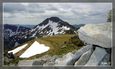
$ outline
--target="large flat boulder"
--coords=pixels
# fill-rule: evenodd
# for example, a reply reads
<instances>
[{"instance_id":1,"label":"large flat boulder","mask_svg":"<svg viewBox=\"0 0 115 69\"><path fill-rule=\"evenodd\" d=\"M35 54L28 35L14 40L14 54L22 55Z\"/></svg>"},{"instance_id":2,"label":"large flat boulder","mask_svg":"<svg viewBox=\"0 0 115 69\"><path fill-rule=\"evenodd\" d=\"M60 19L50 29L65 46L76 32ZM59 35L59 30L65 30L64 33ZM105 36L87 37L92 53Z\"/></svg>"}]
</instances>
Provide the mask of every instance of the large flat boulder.
<instances>
[{"instance_id":1,"label":"large flat boulder","mask_svg":"<svg viewBox=\"0 0 115 69\"><path fill-rule=\"evenodd\" d=\"M105 48L111 48L112 46L111 47L112 43L112 23L105 23L103 24L87 24L79 29L78 32L79 38L83 41L88 44L91 44L98 45Z\"/></svg>"}]
</instances>

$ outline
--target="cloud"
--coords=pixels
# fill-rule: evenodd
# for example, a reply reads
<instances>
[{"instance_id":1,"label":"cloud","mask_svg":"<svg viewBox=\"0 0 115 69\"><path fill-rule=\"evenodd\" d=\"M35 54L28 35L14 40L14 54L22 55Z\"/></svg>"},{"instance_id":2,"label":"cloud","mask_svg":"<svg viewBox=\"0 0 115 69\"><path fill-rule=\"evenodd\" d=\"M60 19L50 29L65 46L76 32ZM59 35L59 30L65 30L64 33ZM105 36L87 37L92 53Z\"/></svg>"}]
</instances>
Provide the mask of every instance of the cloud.
<instances>
[{"instance_id":1,"label":"cloud","mask_svg":"<svg viewBox=\"0 0 115 69\"><path fill-rule=\"evenodd\" d=\"M4 22L7 23L29 23L27 24L32 23L37 24L41 22L47 18L53 16L57 16L64 20L65 21L66 21L72 24L79 23L97 23L106 22L107 13L112 9L112 3L4 3Z\"/></svg>"},{"instance_id":2,"label":"cloud","mask_svg":"<svg viewBox=\"0 0 115 69\"><path fill-rule=\"evenodd\" d=\"M34 3L30 4L27 6L26 7L27 11L31 13L44 13L45 12L42 7L41 8L39 4L32 4Z\"/></svg>"},{"instance_id":3,"label":"cloud","mask_svg":"<svg viewBox=\"0 0 115 69\"><path fill-rule=\"evenodd\" d=\"M11 3L7 4L4 4L4 12L12 12L21 11L25 11L25 6L18 3L14 3L10 4Z\"/></svg>"}]
</instances>

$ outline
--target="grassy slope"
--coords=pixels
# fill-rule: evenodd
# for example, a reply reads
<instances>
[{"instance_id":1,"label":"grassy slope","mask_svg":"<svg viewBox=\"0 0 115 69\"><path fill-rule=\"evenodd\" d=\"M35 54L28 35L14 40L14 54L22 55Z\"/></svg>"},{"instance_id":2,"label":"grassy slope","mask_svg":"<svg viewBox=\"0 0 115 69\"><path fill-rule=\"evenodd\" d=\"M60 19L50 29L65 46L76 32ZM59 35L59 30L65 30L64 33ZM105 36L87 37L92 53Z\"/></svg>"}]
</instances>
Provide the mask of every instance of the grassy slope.
<instances>
[{"instance_id":1,"label":"grassy slope","mask_svg":"<svg viewBox=\"0 0 115 69\"><path fill-rule=\"evenodd\" d=\"M59 55L62 56L62 55L67 53L70 52L71 52L80 48L84 45L83 44L79 39L79 38L76 38L76 37L72 39L72 37L77 36L78 37L78 35L72 34L67 34L63 35L58 35L45 37L37 38L31 40L25 43L28 43L28 46L23 49L17 53L16 52L15 56L19 56L23 53L24 53L25 50L29 48L34 41L37 41L42 44L46 44L45 45L50 47L50 50L47 52L33 56L32 57L27 59L27 60L30 59L30 60L36 58L38 58L42 56L48 54L46 55L51 55L51 56L55 55ZM17 57L12 61L11 62L11 63L16 64L17 64L19 60L24 60L18 57ZM80 45L80 46L77 45L81 44Z\"/></svg>"},{"instance_id":2,"label":"grassy slope","mask_svg":"<svg viewBox=\"0 0 115 69\"><path fill-rule=\"evenodd\" d=\"M16 56L20 56L23 52L24 53L25 50L29 48L34 41L37 41L42 44L46 44L45 45L50 47L50 50L48 52L38 55L36 55L30 58L30 59L35 58L37 58L41 56L46 54L49 55L53 56L54 55L62 55L66 53L70 52L74 50L76 50L82 47L83 46L77 46L77 44L72 43L70 39L72 39L70 38L75 36L75 34L66 34L64 35L60 35L50 36L46 37L36 38L27 42L28 44L29 45L20 51L21 52L16 53ZM74 40L76 43L81 40L78 40L80 39L75 38L74 39Z\"/></svg>"},{"instance_id":3,"label":"grassy slope","mask_svg":"<svg viewBox=\"0 0 115 69\"><path fill-rule=\"evenodd\" d=\"M46 44L45 45L50 47L50 50L48 52L44 53L43 54L47 54L52 56L53 55L62 55L66 53L71 52L71 51L79 49L81 46L79 47L76 45L70 42L71 37L74 37L76 35L74 34L67 34L65 35L58 35L45 37L33 39L33 40L27 42L28 44L28 46L20 51L21 52L16 53L16 56L20 56L23 52L24 53L25 50L31 46L31 45L35 40L42 44ZM43 55L42 54L40 55L33 56L36 57ZM74 38L77 40L80 40L76 38ZM77 41L76 42L77 44Z\"/></svg>"},{"instance_id":4,"label":"grassy slope","mask_svg":"<svg viewBox=\"0 0 115 69\"><path fill-rule=\"evenodd\" d=\"M72 43L71 43L70 39L72 39L70 38L75 36L75 34L67 34L65 35L58 35L52 36L44 37L37 39L36 39L39 43L44 44L45 44L45 45L50 47L50 50L44 54L52 55L50 56L57 55L62 55L66 53L71 52L71 51L76 50L82 47L83 46L78 46ZM79 39L76 38L76 40L80 41L79 40Z\"/></svg>"}]
</instances>

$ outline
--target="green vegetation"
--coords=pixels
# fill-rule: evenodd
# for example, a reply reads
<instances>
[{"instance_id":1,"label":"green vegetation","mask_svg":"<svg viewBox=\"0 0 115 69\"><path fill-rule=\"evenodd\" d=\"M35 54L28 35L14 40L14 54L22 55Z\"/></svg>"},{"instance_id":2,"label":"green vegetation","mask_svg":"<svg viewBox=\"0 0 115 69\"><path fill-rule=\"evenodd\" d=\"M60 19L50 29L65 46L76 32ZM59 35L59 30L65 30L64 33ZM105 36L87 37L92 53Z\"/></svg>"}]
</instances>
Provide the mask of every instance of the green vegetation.
<instances>
[{"instance_id":1,"label":"green vegetation","mask_svg":"<svg viewBox=\"0 0 115 69\"><path fill-rule=\"evenodd\" d=\"M38 42L42 44L46 44L45 45L50 47L50 49L47 53L47 54L52 55L62 55L66 53L70 52L74 50L76 50L82 47L83 46L83 42L78 38L78 35L72 34L66 34L64 35L58 35L52 36L44 37L37 39Z\"/></svg>"},{"instance_id":2,"label":"green vegetation","mask_svg":"<svg viewBox=\"0 0 115 69\"><path fill-rule=\"evenodd\" d=\"M28 46L23 49L19 52L15 54L15 59L13 59L13 60L8 62L8 63L4 62L4 64L9 65L9 63L11 64L15 64L15 65L20 61L18 60L22 60L24 59L20 59L19 56L23 53L24 53L25 50L29 48L34 41L37 41L42 44L46 44L45 45L50 47L49 51L38 55L33 56L27 59L24 60L29 60L41 57L41 56L46 55L46 54L51 56L56 55L61 56L69 52L73 52L72 51L80 49L84 44L83 43L79 38L78 35L74 34L65 34L63 35L58 35L43 37L37 38L36 36L36 38L31 40L25 43L28 43Z\"/></svg>"}]
</instances>

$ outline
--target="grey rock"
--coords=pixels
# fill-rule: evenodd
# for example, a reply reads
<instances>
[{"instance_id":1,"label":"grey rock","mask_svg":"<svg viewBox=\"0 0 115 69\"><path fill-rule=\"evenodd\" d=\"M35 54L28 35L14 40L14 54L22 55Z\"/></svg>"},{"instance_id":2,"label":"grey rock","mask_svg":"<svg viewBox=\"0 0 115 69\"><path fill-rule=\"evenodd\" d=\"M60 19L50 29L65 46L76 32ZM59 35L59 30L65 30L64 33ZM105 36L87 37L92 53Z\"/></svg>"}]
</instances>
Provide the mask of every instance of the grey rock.
<instances>
[{"instance_id":1,"label":"grey rock","mask_svg":"<svg viewBox=\"0 0 115 69\"><path fill-rule=\"evenodd\" d=\"M112 23L105 23L103 24L87 24L79 29L78 32L79 38L84 42L88 44L93 44L98 45L105 48L111 48L112 46Z\"/></svg>"},{"instance_id":2,"label":"grey rock","mask_svg":"<svg viewBox=\"0 0 115 69\"><path fill-rule=\"evenodd\" d=\"M90 45L86 45L88 46L85 46L77 51L73 52L74 53L70 52L68 53L61 58L56 59L55 63L57 63L54 65L59 66L72 65L74 65L75 62L79 59L81 55L91 49L92 49L92 46Z\"/></svg>"},{"instance_id":3,"label":"grey rock","mask_svg":"<svg viewBox=\"0 0 115 69\"><path fill-rule=\"evenodd\" d=\"M35 65L33 66L38 65L42 65L47 61L41 60L37 61L34 61L32 65Z\"/></svg>"},{"instance_id":4,"label":"grey rock","mask_svg":"<svg viewBox=\"0 0 115 69\"><path fill-rule=\"evenodd\" d=\"M99 66L110 66L111 64L111 60L110 62L111 56L110 58L111 55L110 54L106 54L102 60L99 64Z\"/></svg>"},{"instance_id":5,"label":"grey rock","mask_svg":"<svg viewBox=\"0 0 115 69\"><path fill-rule=\"evenodd\" d=\"M55 65L55 61L58 57L59 59L59 56L55 56L57 55L53 56L48 60L47 61L47 62L42 65L44 66L51 66Z\"/></svg>"},{"instance_id":6,"label":"grey rock","mask_svg":"<svg viewBox=\"0 0 115 69\"><path fill-rule=\"evenodd\" d=\"M86 52L79 58L79 60L75 62L74 66L83 65L85 65L88 61L93 51L94 50L90 50Z\"/></svg>"},{"instance_id":7,"label":"grey rock","mask_svg":"<svg viewBox=\"0 0 115 69\"><path fill-rule=\"evenodd\" d=\"M32 66L32 65L34 61L35 60L21 60L23 61L19 61L18 66Z\"/></svg>"},{"instance_id":8,"label":"grey rock","mask_svg":"<svg viewBox=\"0 0 115 69\"><path fill-rule=\"evenodd\" d=\"M86 66L98 66L99 64L105 56L107 53L105 50L105 49L97 47L96 48L94 52L93 52L89 60L85 65Z\"/></svg>"}]
</instances>

